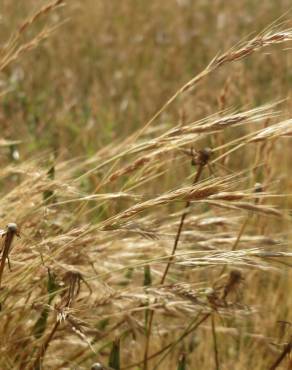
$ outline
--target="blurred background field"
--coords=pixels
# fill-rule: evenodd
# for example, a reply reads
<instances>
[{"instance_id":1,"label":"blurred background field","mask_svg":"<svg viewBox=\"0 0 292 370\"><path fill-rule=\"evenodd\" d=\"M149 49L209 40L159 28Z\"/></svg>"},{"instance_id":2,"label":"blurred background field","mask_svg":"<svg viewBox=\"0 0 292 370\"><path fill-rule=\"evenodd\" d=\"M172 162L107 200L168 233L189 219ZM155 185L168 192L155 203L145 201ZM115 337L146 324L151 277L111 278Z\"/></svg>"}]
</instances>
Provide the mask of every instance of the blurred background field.
<instances>
[{"instance_id":1,"label":"blurred background field","mask_svg":"<svg viewBox=\"0 0 292 370\"><path fill-rule=\"evenodd\" d=\"M6 138L26 140L21 151L60 147L63 154L90 155L102 146L120 137L124 137L147 121L167 98L175 92L180 86L202 70L217 54L225 51L244 39L261 31L289 10L290 2L286 0L258 2L254 1L144 1L104 1L86 0L68 2L64 8L48 16L51 25L65 21L52 36L35 50L11 65L1 76L2 89L12 90L1 101L1 129ZM177 122L183 111L190 121L218 111L223 106L235 106L256 105L289 97L292 78L290 52L274 53L269 50L257 56L227 67L204 81L183 104L174 105L165 115L164 120ZM45 2L32 0L19 2L2 0L1 5L1 43L7 42L8 37L22 22ZM45 20L41 20L28 31L30 37L39 30ZM224 102L219 100L225 88Z\"/></svg>"},{"instance_id":2,"label":"blurred background field","mask_svg":"<svg viewBox=\"0 0 292 370\"><path fill-rule=\"evenodd\" d=\"M291 2L287 0L240 0L236 1L180 0L73 0L54 2L46 9L47 1L27 0L0 0L0 226L3 236L0 275L0 358L0 369L90 369L93 363L99 362L115 369L221 369L292 369L292 361L288 354L291 343L291 167L292 63ZM256 36L259 43L247 57L229 59L185 93L178 96L143 132L139 131L176 91L223 54L230 55ZM14 238L13 247L8 247L12 266L4 256L9 222L16 222L22 239ZM280 46L273 41L265 48L260 37L284 31ZM191 203L181 234L177 232L186 202ZM176 237L178 257L169 260ZM212 150L211 158L201 159L206 147ZM202 324L183 335L203 318ZM202 175L193 181L193 172Z\"/></svg>"}]
</instances>

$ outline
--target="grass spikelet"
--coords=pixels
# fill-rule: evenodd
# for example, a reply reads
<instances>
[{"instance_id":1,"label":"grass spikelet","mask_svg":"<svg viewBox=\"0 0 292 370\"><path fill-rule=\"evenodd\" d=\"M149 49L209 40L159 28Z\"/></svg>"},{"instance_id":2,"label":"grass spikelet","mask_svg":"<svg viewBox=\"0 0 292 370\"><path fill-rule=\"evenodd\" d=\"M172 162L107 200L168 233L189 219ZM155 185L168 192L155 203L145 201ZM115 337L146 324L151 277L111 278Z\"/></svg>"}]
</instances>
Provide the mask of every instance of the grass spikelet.
<instances>
[{"instance_id":1,"label":"grass spikelet","mask_svg":"<svg viewBox=\"0 0 292 370\"><path fill-rule=\"evenodd\" d=\"M64 4L64 0L56 0L52 2L45 5L34 14L28 19L19 27L18 32L20 34L24 33L27 29L27 28L31 27L31 25L35 23L42 17L47 15L58 7Z\"/></svg>"},{"instance_id":2,"label":"grass spikelet","mask_svg":"<svg viewBox=\"0 0 292 370\"><path fill-rule=\"evenodd\" d=\"M50 28L49 27L45 27L38 33L28 41L21 41L23 34L35 23L43 16L48 16L48 14L61 5L64 4L64 0L57 0L46 5L45 5L28 19L21 24L16 33L11 36L7 43L2 49L2 53L0 60L0 71L2 71L18 59L24 54L29 51L36 48L42 41L48 38L55 29L54 27Z\"/></svg>"},{"instance_id":3,"label":"grass spikelet","mask_svg":"<svg viewBox=\"0 0 292 370\"><path fill-rule=\"evenodd\" d=\"M289 29L282 31L278 31L274 28L271 28L260 34L251 40L245 42L237 48L235 47L220 56L216 56L205 69L182 86L154 115L139 132L139 136L182 94L194 88L201 80L221 67L225 64L243 59L260 50L271 45L284 43L292 40L292 31ZM135 139L138 135L134 135Z\"/></svg>"}]
</instances>

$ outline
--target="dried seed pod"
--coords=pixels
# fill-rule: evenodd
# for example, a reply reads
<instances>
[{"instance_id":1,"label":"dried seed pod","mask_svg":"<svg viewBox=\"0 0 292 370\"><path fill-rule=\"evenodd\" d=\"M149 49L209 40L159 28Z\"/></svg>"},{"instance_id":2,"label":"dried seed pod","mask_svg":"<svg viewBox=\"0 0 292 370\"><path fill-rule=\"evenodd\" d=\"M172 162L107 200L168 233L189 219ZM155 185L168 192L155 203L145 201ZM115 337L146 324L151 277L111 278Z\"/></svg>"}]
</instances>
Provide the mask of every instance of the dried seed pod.
<instances>
[{"instance_id":1,"label":"dried seed pod","mask_svg":"<svg viewBox=\"0 0 292 370\"><path fill-rule=\"evenodd\" d=\"M83 281L87 287L91 295L92 291L90 285L86 282L81 273L77 271L67 271L63 279L63 283L66 287L66 288L63 294L63 306L66 307L70 307L71 305L78 296L80 292L81 286L81 281Z\"/></svg>"},{"instance_id":2,"label":"dried seed pod","mask_svg":"<svg viewBox=\"0 0 292 370\"><path fill-rule=\"evenodd\" d=\"M254 188L254 192L257 193L263 192L263 185L260 183L255 183Z\"/></svg>"},{"instance_id":3,"label":"dried seed pod","mask_svg":"<svg viewBox=\"0 0 292 370\"><path fill-rule=\"evenodd\" d=\"M194 165L205 166L208 162L213 152L211 148L207 147L206 147L194 153L192 149L191 153L193 157L192 160L192 165Z\"/></svg>"},{"instance_id":4,"label":"dried seed pod","mask_svg":"<svg viewBox=\"0 0 292 370\"><path fill-rule=\"evenodd\" d=\"M7 226L7 233L9 232L13 233L18 236L19 236L18 227L16 223L9 223Z\"/></svg>"},{"instance_id":5,"label":"dried seed pod","mask_svg":"<svg viewBox=\"0 0 292 370\"><path fill-rule=\"evenodd\" d=\"M242 283L243 278L242 273L238 270L232 270L231 272L230 270L229 278L224 288L222 299L225 300L228 294L238 286L241 281Z\"/></svg>"},{"instance_id":6,"label":"dried seed pod","mask_svg":"<svg viewBox=\"0 0 292 370\"><path fill-rule=\"evenodd\" d=\"M10 268L9 255L9 254L13 240L15 235L19 237L19 234L18 227L16 223L9 223L7 226L7 230L2 234L5 235L4 246L2 250L2 253L0 267L0 287L1 285L2 277L5 265L6 258L8 262Z\"/></svg>"}]
</instances>

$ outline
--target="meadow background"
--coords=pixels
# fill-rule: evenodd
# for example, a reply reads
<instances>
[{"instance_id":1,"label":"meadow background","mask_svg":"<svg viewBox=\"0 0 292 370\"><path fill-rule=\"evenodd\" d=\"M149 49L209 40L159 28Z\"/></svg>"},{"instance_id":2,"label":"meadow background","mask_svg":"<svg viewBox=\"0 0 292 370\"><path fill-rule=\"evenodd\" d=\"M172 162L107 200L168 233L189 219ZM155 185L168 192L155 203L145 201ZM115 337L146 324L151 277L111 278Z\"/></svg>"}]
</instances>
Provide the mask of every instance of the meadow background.
<instances>
[{"instance_id":1,"label":"meadow background","mask_svg":"<svg viewBox=\"0 0 292 370\"><path fill-rule=\"evenodd\" d=\"M291 244L291 162L292 106L291 102L292 60L291 2L287 0L250 1L132 0L115 1L75 0L63 2L0 0L0 221L2 248L0 268L0 369L89 369L97 362L115 369L291 369ZM177 92L176 98L164 105Z\"/></svg>"}]
</instances>

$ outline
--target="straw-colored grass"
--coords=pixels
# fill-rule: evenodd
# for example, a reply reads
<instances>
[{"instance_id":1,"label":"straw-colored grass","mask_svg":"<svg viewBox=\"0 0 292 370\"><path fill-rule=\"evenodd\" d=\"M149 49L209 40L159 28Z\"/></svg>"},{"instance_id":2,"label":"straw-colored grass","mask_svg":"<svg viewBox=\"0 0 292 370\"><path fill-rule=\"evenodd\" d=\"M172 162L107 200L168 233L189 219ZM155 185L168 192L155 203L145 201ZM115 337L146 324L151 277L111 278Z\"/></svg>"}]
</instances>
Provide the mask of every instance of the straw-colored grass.
<instances>
[{"instance_id":1,"label":"straw-colored grass","mask_svg":"<svg viewBox=\"0 0 292 370\"><path fill-rule=\"evenodd\" d=\"M289 25L289 13L283 18L277 19L288 7L289 1L257 3L215 1L212 6L203 1L97 2L90 0L72 2L56 1L50 3L29 0L25 2L4 1L0 8L3 21L0 54L1 88L0 181L0 224L1 238L0 285L0 369L177 369L291 369L291 265L291 141L292 129L290 93L292 31Z\"/></svg>"}]
</instances>

